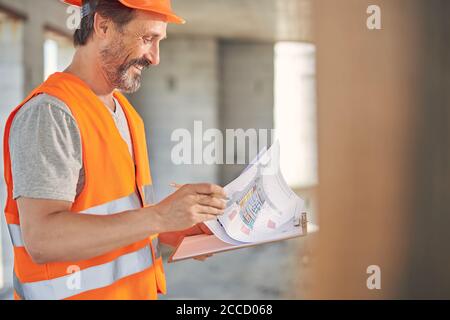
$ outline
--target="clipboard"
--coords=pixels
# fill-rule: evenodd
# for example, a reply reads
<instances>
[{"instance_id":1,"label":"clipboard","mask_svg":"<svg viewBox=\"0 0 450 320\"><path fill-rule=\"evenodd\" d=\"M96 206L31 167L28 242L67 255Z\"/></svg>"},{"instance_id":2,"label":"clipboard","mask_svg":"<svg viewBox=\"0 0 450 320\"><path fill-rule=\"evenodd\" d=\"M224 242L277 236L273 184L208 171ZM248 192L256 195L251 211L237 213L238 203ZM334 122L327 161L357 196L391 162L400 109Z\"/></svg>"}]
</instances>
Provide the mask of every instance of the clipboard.
<instances>
[{"instance_id":1,"label":"clipboard","mask_svg":"<svg viewBox=\"0 0 450 320\"><path fill-rule=\"evenodd\" d=\"M277 238L271 240L253 243L248 243L237 245L230 244L222 241L214 235L206 235L206 234L194 236L186 237L180 240L180 241L168 259L168 263L173 263L210 254L214 254L252 247L258 246L264 244L272 243L280 241L287 240L299 237L304 237L313 232L316 232L319 228L315 225L308 222L307 213L302 213L300 220L298 223L298 231L283 235Z\"/></svg>"}]
</instances>

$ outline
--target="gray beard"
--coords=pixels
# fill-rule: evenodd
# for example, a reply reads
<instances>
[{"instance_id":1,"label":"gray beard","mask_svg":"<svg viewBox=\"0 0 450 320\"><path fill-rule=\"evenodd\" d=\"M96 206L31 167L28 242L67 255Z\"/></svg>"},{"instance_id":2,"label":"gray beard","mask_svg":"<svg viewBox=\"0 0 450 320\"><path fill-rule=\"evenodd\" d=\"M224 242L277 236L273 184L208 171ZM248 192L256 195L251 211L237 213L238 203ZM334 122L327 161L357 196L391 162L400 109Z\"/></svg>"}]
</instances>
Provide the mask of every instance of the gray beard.
<instances>
[{"instance_id":1,"label":"gray beard","mask_svg":"<svg viewBox=\"0 0 450 320\"><path fill-rule=\"evenodd\" d=\"M107 47L101 51L101 55L103 63L103 69L110 82L114 87L122 92L127 93L135 93L140 89L142 80L142 75L127 75L127 73L134 64L132 61L123 64L117 67L117 62L124 58L120 56L120 53L124 51L122 44L118 44L113 47Z\"/></svg>"},{"instance_id":2,"label":"gray beard","mask_svg":"<svg viewBox=\"0 0 450 320\"><path fill-rule=\"evenodd\" d=\"M125 65L120 66L114 70L112 70L105 65L105 71L110 82L114 87L122 92L127 93L135 93L140 89L142 80L142 75L128 75L127 73L132 66L123 66Z\"/></svg>"},{"instance_id":3,"label":"gray beard","mask_svg":"<svg viewBox=\"0 0 450 320\"><path fill-rule=\"evenodd\" d=\"M116 83L114 83L115 87L119 90L125 93L134 93L138 91L140 89L141 85L142 79L141 75L127 76L127 70L122 73L121 73L119 78Z\"/></svg>"}]
</instances>

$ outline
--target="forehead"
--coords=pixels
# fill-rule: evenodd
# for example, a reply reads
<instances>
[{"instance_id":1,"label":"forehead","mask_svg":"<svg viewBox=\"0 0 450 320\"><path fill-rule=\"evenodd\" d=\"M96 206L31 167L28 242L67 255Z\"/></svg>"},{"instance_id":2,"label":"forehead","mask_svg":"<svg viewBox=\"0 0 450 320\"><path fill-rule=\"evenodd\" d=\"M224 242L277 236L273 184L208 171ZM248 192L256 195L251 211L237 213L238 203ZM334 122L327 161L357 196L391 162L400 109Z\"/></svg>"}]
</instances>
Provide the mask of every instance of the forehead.
<instances>
[{"instance_id":1,"label":"forehead","mask_svg":"<svg viewBox=\"0 0 450 320\"><path fill-rule=\"evenodd\" d=\"M134 19L129 23L129 30L133 30L140 33L144 34L159 35L165 38L167 30L166 16L150 12L140 10L136 10L136 15Z\"/></svg>"}]
</instances>

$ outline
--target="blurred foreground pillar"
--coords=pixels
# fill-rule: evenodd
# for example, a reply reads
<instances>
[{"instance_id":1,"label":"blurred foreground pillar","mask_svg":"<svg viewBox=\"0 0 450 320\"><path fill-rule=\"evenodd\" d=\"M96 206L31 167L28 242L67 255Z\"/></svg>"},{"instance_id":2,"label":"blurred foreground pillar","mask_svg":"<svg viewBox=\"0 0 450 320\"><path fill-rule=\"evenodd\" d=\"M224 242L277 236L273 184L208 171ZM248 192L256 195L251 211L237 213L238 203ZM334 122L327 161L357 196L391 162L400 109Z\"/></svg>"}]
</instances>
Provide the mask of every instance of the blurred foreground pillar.
<instances>
[{"instance_id":1,"label":"blurred foreground pillar","mask_svg":"<svg viewBox=\"0 0 450 320\"><path fill-rule=\"evenodd\" d=\"M450 10L450 2L443 0L422 1L418 0L315 0L315 38L317 43L319 155L319 216L321 228L315 251L313 289L309 297L314 298L366 299L389 298L450 298L450 284L448 272L450 268L450 200L448 196L450 180L449 159L449 92L450 82L449 21L446 15ZM366 23L369 5L378 5L381 10L382 30L368 30ZM381 290L369 290L367 286L367 268L373 265L381 267Z\"/></svg>"}]
</instances>

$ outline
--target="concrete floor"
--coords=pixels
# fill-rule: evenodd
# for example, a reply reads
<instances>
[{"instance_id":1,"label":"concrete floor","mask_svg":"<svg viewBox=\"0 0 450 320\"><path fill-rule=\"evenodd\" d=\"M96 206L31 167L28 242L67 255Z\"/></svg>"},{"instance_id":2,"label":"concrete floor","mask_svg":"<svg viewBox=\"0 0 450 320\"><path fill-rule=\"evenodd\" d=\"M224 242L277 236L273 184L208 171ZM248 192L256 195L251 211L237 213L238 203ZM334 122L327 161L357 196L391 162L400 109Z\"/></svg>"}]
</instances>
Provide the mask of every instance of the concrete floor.
<instances>
[{"instance_id":1,"label":"concrete floor","mask_svg":"<svg viewBox=\"0 0 450 320\"><path fill-rule=\"evenodd\" d=\"M267 300L286 299L301 299L312 286L311 279L311 263L314 256L311 248L317 233L313 233L304 238L300 238L218 254L203 262L192 260L183 261L171 264L165 264L165 268L168 285L168 295L160 299L234 299L238 300L257 299ZM305 210L308 214L308 221L318 225L316 214L317 193L316 188L294 190L305 202ZM163 255L167 258L171 250L163 246Z\"/></svg>"},{"instance_id":2,"label":"concrete floor","mask_svg":"<svg viewBox=\"0 0 450 320\"><path fill-rule=\"evenodd\" d=\"M0 296L0 301L5 300L12 300L13 298L13 293L12 289L8 289L7 291L1 293Z\"/></svg>"},{"instance_id":3,"label":"concrete floor","mask_svg":"<svg viewBox=\"0 0 450 320\"><path fill-rule=\"evenodd\" d=\"M256 299L268 300L279 299L294 299L299 297L294 294L300 279L298 259L303 239L295 239L287 241L224 253L216 255L204 262L189 260L165 265L165 269L168 283L168 295L160 299L235 299L239 300Z\"/></svg>"}]
</instances>

